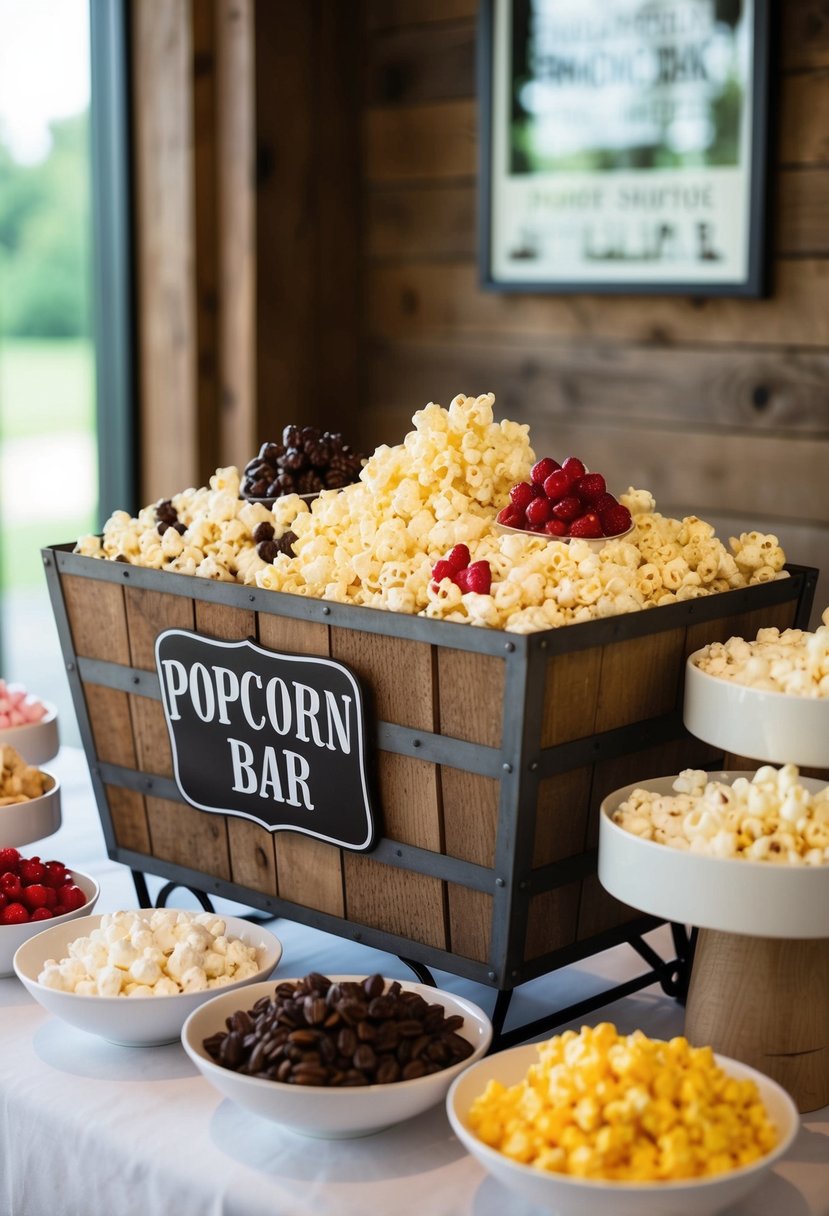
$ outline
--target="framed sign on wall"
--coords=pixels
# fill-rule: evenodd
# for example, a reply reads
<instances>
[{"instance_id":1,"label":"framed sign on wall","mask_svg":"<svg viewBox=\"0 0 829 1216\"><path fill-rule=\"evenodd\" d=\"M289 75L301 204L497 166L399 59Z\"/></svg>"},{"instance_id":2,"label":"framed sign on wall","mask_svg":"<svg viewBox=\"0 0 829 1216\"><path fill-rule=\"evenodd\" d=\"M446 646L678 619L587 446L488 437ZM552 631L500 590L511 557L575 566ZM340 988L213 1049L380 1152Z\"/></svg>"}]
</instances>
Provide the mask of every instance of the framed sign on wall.
<instances>
[{"instance_id":1,"label":"framed sign on wall","mask_svg":"<svg viewBox=\"0 0 829 1216\"><path fill-rule=\"evenodd\" d=\"M484 285L499 290L756 296L763 294L767 164L769 0L482 0L479 46L479 85L481 101L480 260Z\"/></svg>"}]
</instances>

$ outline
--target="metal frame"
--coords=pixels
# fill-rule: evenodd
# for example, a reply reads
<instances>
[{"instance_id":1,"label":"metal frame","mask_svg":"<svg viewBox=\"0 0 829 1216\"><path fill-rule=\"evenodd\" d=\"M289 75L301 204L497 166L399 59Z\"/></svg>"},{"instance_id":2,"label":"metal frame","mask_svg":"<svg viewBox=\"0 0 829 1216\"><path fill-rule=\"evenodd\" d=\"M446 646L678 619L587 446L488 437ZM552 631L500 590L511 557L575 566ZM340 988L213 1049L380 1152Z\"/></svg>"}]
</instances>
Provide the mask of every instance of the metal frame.
<instances>
[{"instance_id":1,"label":"metal frame","mask_svg":"<svg viewBox=\"0 0 829 1216\"><path fill-rule=\"evenodd\" d=\"M552 656L660 632L774 604L796 601L795 626L807 628L817 577L815 569L789 565L790 578L642 612L528 635L516 635L372 609L346 606L78 556L66 545L43 549L44 565L78 721L87 756L109 856L132 868L140 898L145 871L207 896L220 895L273 916L282 916L396 954L422 976L433 966L498 989L495 1016L501 1046L519 1032L501 1033L511 990L518 985L620 943L629 943L648 965L649 971L576 1007L558 1011L522 1032L524 1038L654 982L680 997L687 979L689 948L679 929L675 930L676 959L664 961L642 941L642 934L664 922L649 915L529 960L522 957L531 896L596 873L596 849L533 870L533 831L539 781L548 775L686 734L678 711L578 741L541 749L540 728L547 660ZM377 861L485 892L493 897L489 962L483 963L226 881L200 871L118 846L104 788L109 783L185 804L173 779L98 761L83 691L84 680L133 694L160 700L158 677L154 672L76 656L60 582L64 574L369 632L406 638L494 656L506 662L502 740L499 748L455 740L381 721L374 723L376 747L500 779L499 815L494 867L487 867L380 836L372 855Z\"/></svg>"}]
</instances>

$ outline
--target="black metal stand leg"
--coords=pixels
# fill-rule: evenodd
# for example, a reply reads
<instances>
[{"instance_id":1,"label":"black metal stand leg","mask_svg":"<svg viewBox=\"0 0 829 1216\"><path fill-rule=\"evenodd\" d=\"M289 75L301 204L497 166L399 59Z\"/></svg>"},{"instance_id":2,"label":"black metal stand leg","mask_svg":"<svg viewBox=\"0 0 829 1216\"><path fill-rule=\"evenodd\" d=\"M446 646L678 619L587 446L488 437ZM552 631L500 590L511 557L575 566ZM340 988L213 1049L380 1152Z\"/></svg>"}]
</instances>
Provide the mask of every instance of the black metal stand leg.
<instances>
[{"instance_id":1,"label":"black metal stand leg","mask_svg":"<svg viewBox=\"0 0 829 1216\"><path fill-rule=\"evenodd\" d=\"M145 877L143 873L132 869L131 872L136 893L139 908L149 908L153 906L147 886Z\"/></svg>"},{"instance_id":2,"label":"black metal stand leg","mask_svg":"<svg viewBox=\"0 0 829 1216\"><path fill-rule=\"evenodd\" d=\"M401 962L405 964L415 975L420 982L431 987L438 987L429 969L423 964L417 961L398 956Z\"/></svg>"},{"instance_id":3,"label":"black metal stand leg","mask_svg":"<svg viewBox=\"0 0 829 1216\"><path fill-rule=\"evenodd\" d=\"M502 1038L503 1028L514 990L508 990L498 989L491 1019L493 1026L493 1038L490 1050L494 1050Z\"/></svg>"},{"instance_id":4,"label":"black metal stand leg","mask_svg":"<svg viewBox=\"0 0 829 1216\"><path fill-rule=\"evenodd\" d=\"M185 886L184 889L189 891L197 900L205 911L212 912L216 911L209 897L203 891ZM178 883L171 882L166 884L159 892L156 901L156 907L161 908L165 908L167 899L172 892L183 885Z\"/></svg>"}]
</instances>

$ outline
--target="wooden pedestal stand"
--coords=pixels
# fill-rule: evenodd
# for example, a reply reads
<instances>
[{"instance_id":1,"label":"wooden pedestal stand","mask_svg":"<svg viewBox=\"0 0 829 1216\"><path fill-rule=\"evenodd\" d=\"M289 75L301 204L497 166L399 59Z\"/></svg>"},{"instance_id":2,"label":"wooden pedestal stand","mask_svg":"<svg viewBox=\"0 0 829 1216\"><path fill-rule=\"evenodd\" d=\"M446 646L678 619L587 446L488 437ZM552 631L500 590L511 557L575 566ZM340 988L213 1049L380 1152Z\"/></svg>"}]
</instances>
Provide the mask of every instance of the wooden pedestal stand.
<instances>
[{"instance_id":1,"label":"wooden pedestal stand","mask_svg":"<svg viewBox=\"0 0 829 1216\"><path fill-rule=\"evenodd\" d=\"M753 937L714 930L701 930L697 942L686 1010L685 1034L694 1045L710 1044L716 1052L738 1059L773 1078L788 1091L802 1113L829 1105L829 939L782 939Z\"/></svg>"},{"instance_id":2,"label":"wooden pedestal stand","mask_svg":"<svg viewBox=\"0 0 829 1216\"><path fill-rule=\"evenodd\" d=\"M636 836L613 823L611 814L636 786L632 785L616 792L603 802L600 826L599 879L614 897L676 923L699 926L686 1011L686 1035L694 1045L711 1045L718 1053L741 1061L769 1075L785 1087L803 1113L829 1104L829 932L829 866L806 867L721 859L679 851ZM642 780L637 784L661 795L671 791L673 778ZM711 778L729 783L752 772L711 773ZM822 779L801 779L813 793L827 784Z\"/></svg>"}]
</instances>

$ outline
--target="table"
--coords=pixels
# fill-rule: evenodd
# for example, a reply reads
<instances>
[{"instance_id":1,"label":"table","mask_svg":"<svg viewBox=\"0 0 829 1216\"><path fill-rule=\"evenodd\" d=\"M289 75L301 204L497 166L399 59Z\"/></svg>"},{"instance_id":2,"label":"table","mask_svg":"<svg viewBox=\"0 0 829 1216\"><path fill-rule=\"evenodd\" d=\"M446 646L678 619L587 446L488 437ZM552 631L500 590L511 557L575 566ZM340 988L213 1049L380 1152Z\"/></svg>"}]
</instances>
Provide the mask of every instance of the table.
<instances>
[{"instance_id":1,"label":"table","mask_svg":"<svg viewBox=\"0 0 829 1216\"><path fill-rule=\"evenodd\" d=\"M45 1014L14 978L0 981L0 1216L134 1216L141 1211L160 1216L403 1216L542 1216L486 1175L453 1136L442 1107L367 1139L333 1142L306 1139L248 1114L221 1097L196 1071L179 1045L148 1049L118 1048L74 1029ZM107 859L82 752L65 748L50 767L63 781L64 824L57 834L28 851L61 858L96 877L103 888L97 911L136 906L129 871ZM733 1216L829 1216L829 1107L803 1117L800 1137L760 1190L728 1211ZM412 978L397 958L281 919L272 926L285 947L277 975L294 976L310 970L371 973ZM624 946L521 987L510 1014L518 1023L584 998L611 981L618 982L638 972L642 963ZM611 1004L590 1020L613 1020L624 1033L638 1027L659 1038L682 1032L683 1011L656 987ZM491 1009L495 993L457 977L436 973L438 983ZM670 949L666 928L648 936L666 955ZM196 906L182 893L181 906Z\"/></svg>"}]
</instances>

